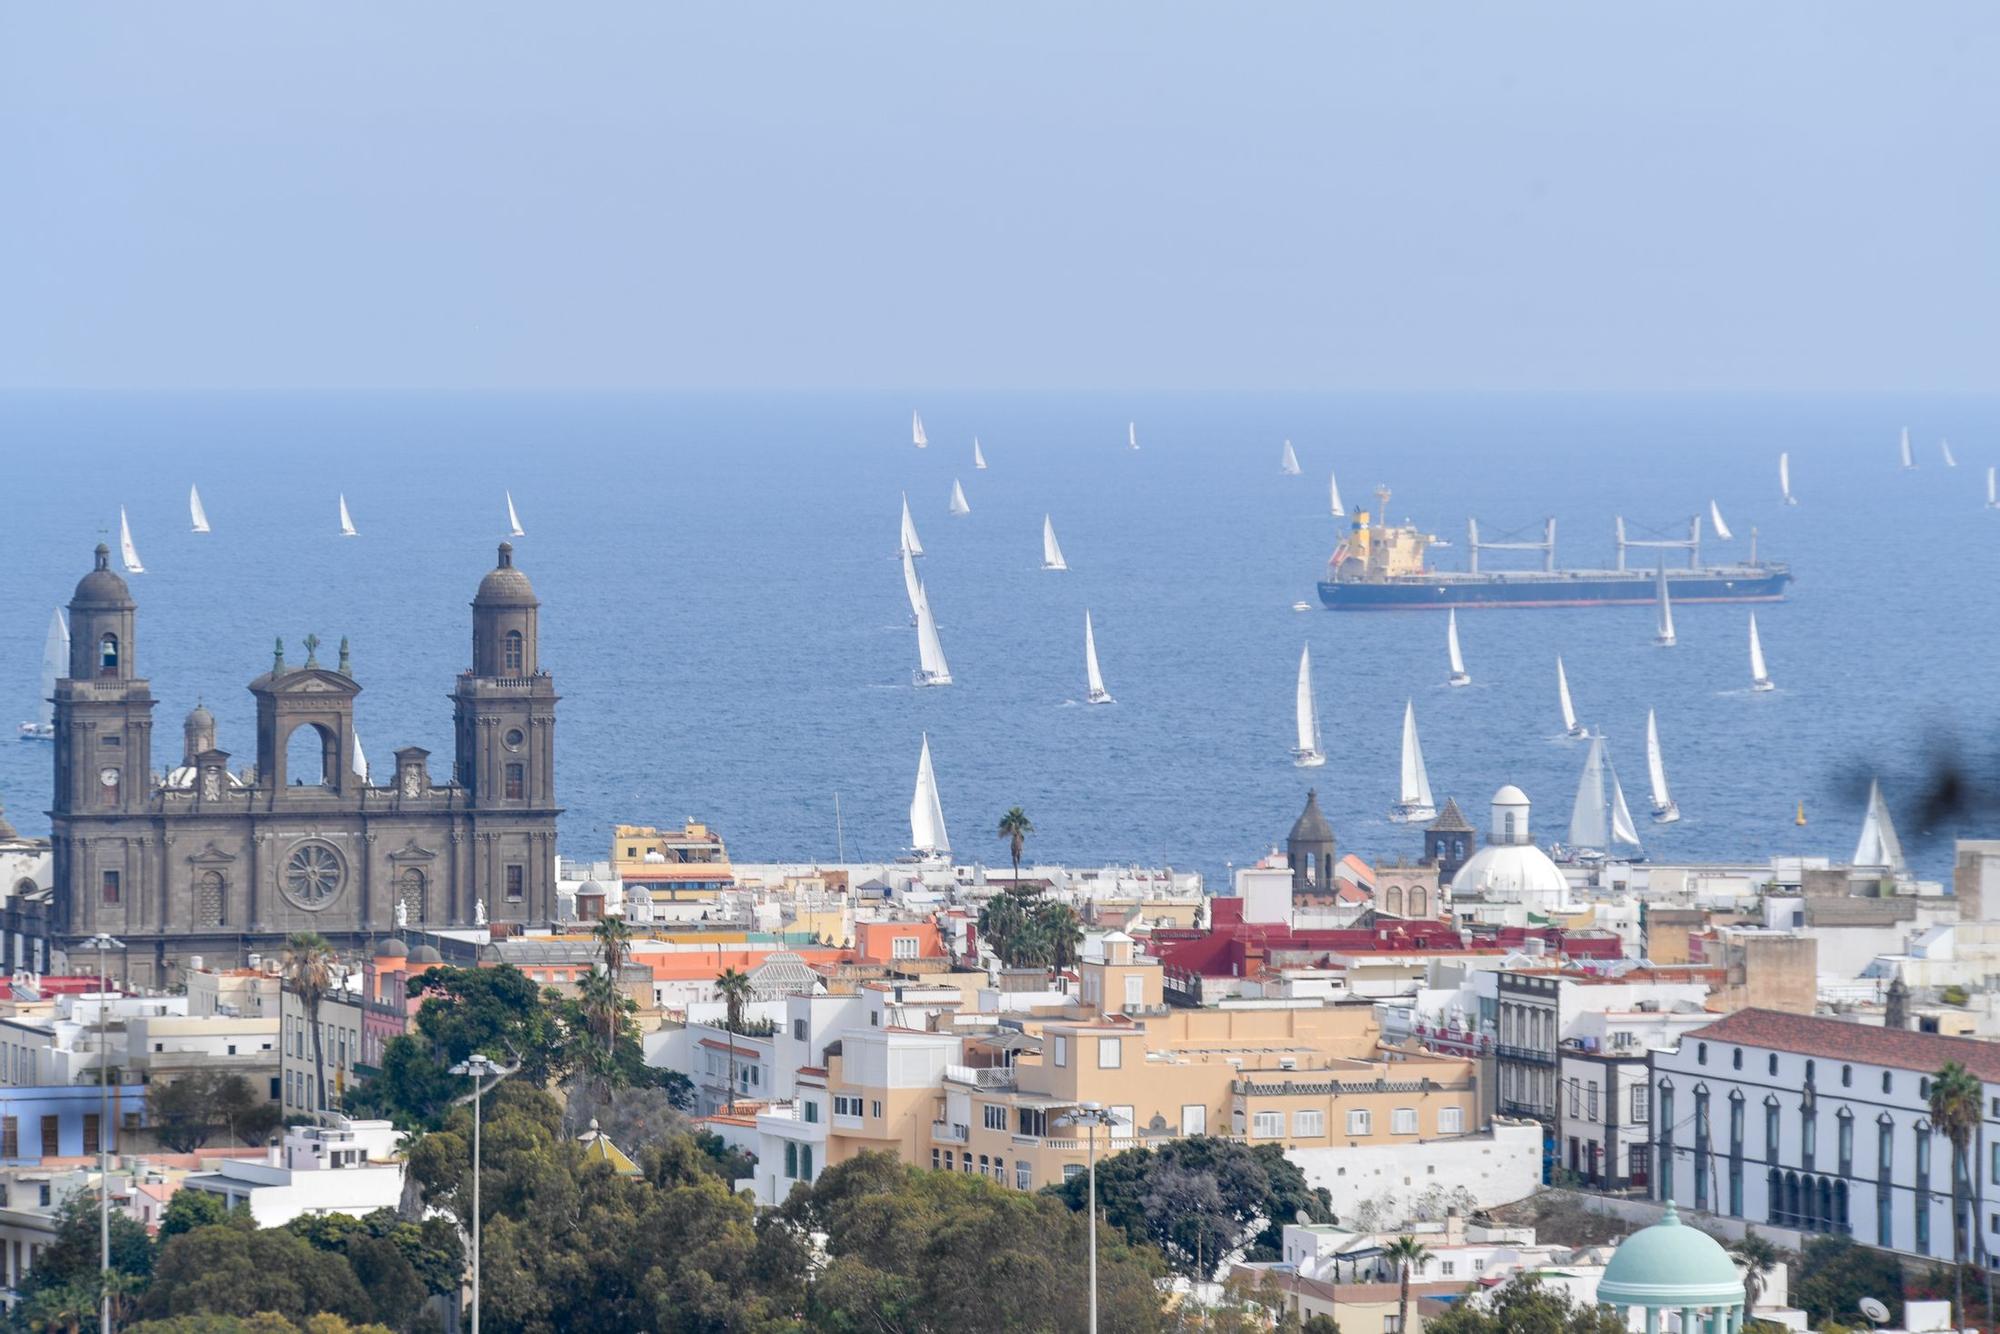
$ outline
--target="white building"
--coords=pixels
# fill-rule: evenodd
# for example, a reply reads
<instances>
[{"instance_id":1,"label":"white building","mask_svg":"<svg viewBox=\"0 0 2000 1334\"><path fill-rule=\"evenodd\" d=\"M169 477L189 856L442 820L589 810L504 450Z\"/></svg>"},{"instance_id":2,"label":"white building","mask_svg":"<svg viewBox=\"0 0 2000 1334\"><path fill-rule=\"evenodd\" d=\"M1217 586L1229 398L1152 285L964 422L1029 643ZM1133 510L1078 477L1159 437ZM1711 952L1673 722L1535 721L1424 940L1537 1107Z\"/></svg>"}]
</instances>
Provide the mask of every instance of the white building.
<instances>
[{"instance_id":1,"label":"white building","mask_svg":"<svg viewBox=\"0 0 2000 1334\"><path fill-rule=\"evenodd\" d=\"M361 1062L363 1021L361 999L362 977L358 970L339 972L332 989L320 1000L318 1011L320 1045L316 1057L311 1024L303 1000L288 987L280 995L281 1078L281 1106L289 1117L306 1117L321 1111L319 1076L323 1065L326 1108L341 1108L346 1090L355 1083L355 1066Z\"/></svg>"},{"instance_id":2,"label":"white building","mask_svg":"<svg viewBox=\"0 0 2000 1334\"><path fill-rule=\"evenodd\" d=\"M212 1170L188 1175L181 1187L220 1195L228 1208L247 1207L258 1227L278 1227L304 1215L337 1213L360 1217L380 1208L396 1208L402 1196L405 1166L398 1149L398 1134L389 1121L355 1121L337 1117L333 1126L293 1126L263 1160L223 1160Z\"/></svg>"},{"instance_id":3,"label":"white building","mask_svg":"<svg viewBox=\"0 0 2000 1334\"><path fill-rule=\"evenodd\" d=\"M1965 1202L1968 1245L1976 1257L2000 1252L2000 1045L1765 1010L1743 1010L1687 1035L1676 1052L1655 1052L1652 1102L1657 1194L1681 1205L1811 1233L1847 1234L1866 1244L1949 1261L1952 1257L1953 1157L1951 1144L1932 1125L1928 1103L1931 1078L1948 1062L1958 1062L1982 1083L1981 1112Z\"/></svg>"}]
</instances>

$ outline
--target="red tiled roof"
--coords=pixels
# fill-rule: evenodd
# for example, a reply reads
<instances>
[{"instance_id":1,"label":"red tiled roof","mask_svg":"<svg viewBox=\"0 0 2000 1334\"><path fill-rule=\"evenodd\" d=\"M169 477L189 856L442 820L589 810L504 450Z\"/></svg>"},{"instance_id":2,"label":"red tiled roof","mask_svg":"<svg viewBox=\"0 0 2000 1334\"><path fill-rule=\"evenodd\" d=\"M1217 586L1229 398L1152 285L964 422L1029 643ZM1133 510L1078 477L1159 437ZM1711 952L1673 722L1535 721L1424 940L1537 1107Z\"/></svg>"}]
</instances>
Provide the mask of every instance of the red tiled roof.
<instances>
[{"instance_id":1,"label":"red tiled roof","mask_svg":"<svg viewBox=\"0 0 2000 1334\"><path fill-rule=\"evenodd\" d=\"M1804 1055L1934 1073L1946 1063L1955 1061L1982 1080L2000 1082L2000 1043L1891 1029L1842 1020L1759 1009L1743 1009L1687 1035L1697 1040L1741 1043Z\"/></svg>"}]
</instances>

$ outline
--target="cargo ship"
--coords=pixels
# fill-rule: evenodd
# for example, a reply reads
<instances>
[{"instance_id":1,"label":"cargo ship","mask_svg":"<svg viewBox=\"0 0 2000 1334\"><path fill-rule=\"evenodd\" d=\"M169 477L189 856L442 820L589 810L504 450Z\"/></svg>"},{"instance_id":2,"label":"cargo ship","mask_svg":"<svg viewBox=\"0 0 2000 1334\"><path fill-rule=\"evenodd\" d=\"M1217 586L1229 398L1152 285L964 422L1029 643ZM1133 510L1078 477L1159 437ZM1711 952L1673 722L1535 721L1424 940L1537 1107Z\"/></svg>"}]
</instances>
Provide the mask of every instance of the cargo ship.
<instances>
[{"instance_id":1,"label":"cargo ship","mask_svg":"<svg viewBox=\"0 0 2000 1334\"><path fill-rule=\"evenodd\" d=\"M1686 538L1628 538L1622 517L1616 521L1617 565L1611 569L1559 569L1555 563L1555 521L1545 519L1540 540L1482 540L1476 519L1468 522L1467 570L1439 570L1429 566L1429 548L1445 543L1411 525L1373 521L1384 513L1390 492L1379 488L1375 512L1359 511L1330 559L1317 591L1324 606L1338 611L1507 607L1561 607L1654 604L1662 573L1673 604L1781 602L1793 577L1787 564L1758 561L1754 528L1747 563L1706 565L1701 562L1702 517L1691 518ZM1495 551L1540 553L1539 569L1481 570L1481 554ZM1632 550L1658 554L1653 560L1627 567ZM1676 567L1664 567L1670 551Z\"/></svg>"}]
</instances>

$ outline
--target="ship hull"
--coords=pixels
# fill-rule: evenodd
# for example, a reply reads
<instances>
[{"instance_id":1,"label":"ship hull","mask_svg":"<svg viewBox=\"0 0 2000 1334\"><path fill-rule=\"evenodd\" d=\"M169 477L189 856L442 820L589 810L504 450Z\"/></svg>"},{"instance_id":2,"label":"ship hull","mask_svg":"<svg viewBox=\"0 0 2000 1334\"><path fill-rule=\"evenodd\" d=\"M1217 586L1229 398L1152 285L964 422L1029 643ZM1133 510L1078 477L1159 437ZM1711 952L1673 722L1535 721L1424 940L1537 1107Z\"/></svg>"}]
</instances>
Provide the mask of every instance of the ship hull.
<instances>
[{"instance_id":1,"label":"ship hull","mask_svg":"<svg viewBox=\"0 0 2000 1334\"><path fill-rule=\"evenodd\" d=\"M1471 575L1454 571L1402 577L1377 582L1323 581L1318 584L1319 598L1328 609L1346 611L1500 607L1515 608L1606 606L1650 606L1656 602L1655 571L1561 571ZM1667 581L1673 604L1782 602L1792 577L1787 569L1765 568L1668 572Z\"/></svg>"}]
</instances>

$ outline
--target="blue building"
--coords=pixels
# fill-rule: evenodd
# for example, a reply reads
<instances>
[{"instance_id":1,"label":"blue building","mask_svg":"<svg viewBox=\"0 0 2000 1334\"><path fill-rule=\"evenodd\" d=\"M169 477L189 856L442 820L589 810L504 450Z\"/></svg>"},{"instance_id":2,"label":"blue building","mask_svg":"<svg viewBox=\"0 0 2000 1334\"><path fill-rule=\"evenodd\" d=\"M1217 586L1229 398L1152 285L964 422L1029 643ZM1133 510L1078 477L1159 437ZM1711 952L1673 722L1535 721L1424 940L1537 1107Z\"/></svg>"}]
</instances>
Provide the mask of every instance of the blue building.
<instances>
[{"instance_id":1,"label":"blue building","mask_svg":"<svg viewBox=\"0 0 2000 1334\"><path fill-rule=\"evenodd\" d=\"M0 1165L29 1165L48 1157L76 1157L98 1153L103 1130L99 1086L92 1084L0 1088ZM112 1084L109 1093L111 1135L104 1146L114 1152L119 1149L118 1129L137 1130L145 1110L145 1087L135 1083Z\"/></svg>"}]
</instances>

